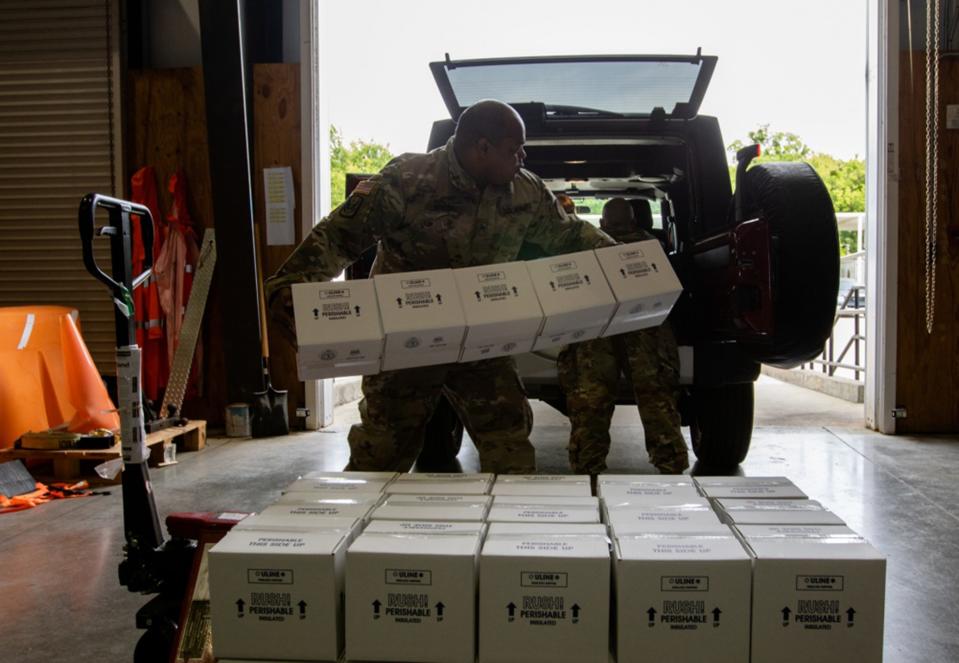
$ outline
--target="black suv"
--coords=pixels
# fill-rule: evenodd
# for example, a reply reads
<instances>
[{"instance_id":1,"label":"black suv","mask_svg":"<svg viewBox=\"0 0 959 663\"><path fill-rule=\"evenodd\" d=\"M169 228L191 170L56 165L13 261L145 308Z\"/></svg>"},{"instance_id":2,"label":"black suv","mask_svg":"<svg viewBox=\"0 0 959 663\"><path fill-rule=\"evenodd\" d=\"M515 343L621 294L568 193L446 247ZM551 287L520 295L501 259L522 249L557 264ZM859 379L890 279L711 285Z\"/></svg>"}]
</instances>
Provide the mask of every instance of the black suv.
<instances>
[{"instance_id":1,"label":"black suv","mask_svg":"<svg viewBox=\"0 0 959 663\"><path fill-rule=\"evenodd\" d=\"M819 354L834 322L839 275L839 247L835 215L829 194L815 171L804 163L762 163L747 169L759 146L745 147L737 156L736 193L731 187L727 157L717 118L697 114L718 59L698 53L692 56L570 56L456 61L449 59L429 65L451 117L434 122L427 148L441 147L452 134L457 116L468 106L486 97L508 102L521 114L527 127L526 168L540 176L554 193L566 193L583 204L617 196L648 201L639 205L658 211L653 231L663 242L685 290L670 317L682 350L684 386L681 410L701 465L725 469L742 462L748 451L753 423L753 385L763 363L790 368ZM564 411L564 398L556 380L555 353L535 353L517 358L528 393ZM456 455L463 430L449 408L441 407L432 423L424 453L435 459ZM633 400L624 383L622 404Z\"/></svg>"}]
</instances>

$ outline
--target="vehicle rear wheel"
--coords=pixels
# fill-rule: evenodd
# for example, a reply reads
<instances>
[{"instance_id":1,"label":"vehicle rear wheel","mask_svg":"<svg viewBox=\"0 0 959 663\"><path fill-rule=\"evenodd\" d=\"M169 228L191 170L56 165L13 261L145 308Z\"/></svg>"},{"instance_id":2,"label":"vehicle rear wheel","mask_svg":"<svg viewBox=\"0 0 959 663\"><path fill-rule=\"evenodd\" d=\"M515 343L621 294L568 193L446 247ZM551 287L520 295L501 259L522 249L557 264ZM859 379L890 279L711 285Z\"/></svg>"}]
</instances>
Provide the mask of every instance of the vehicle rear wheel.
<instances>
[{"instance_id":1,"label":"vehicle rear wheel","mask_svg":"<svg viewBox=\"0 0 959 663\"><path fill-rule=\"evenodd\" d=\"M790 368L819 354L833 327L839 279L839 249L836 217L829 193L820 177L810 165L801 162L760 163L746 171L743 185L745 218L765 218L769 224L772 238L773 315L774 329L770 342L750 346L748 351L755 360L784 368Z\"/></svg>"},{"instance_id":2,"label":"vehicle rear wheel","mask_svg":"<svg viewBox=\"0 0 959 663\"><path fill-rule=\"evenodd\" d=\"M446 398L441 397L430 421L427 426L424 437L424 445L417 460L420 465L437 466L450 463L455 460L461 448L464 431L464 427L457 414Z\"/></svg>"},{"instance_id":3,"label":"vehicle rear wheel","mask_svg":"<svg viewBox=\"0 0 959 663\"><path fill-rule=\"evenodd\" d=\"M740 464L746 457L751 441L754 401L753 383L741 383L708 388L694 388L690 428L693 450L699 462L710 470L729 470Z\"/></svg>"}]
</instances>

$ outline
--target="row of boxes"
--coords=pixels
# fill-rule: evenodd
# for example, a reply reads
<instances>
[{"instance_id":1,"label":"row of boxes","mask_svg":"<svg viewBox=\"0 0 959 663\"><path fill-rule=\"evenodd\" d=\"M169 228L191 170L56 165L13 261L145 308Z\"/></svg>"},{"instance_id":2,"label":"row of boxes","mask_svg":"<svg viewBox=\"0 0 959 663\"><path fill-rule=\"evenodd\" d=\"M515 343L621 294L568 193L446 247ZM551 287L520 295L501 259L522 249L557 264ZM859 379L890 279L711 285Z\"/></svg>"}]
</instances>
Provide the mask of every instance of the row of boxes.
<instances>
[{"instance_id":1,"label":"row of boxes","mask_svg":"<svg viewBox=\"0 0 959 663\"><path fill-rule=\"evenodd\" d=\"M611 650L620 663L662 660L736 662L881 661L885 560L837 517L783 478L705 478L601 475L594 498L586 477L493 477L489 475L365 475L345 473L307 477L292 484L278 503L239 523L209 554L215 652L222 658L289 660L336 660L344 646L348 660L467 662L479 661L607 662Z\"/></svg>"},{"instance_id":2,"label":"row of boxes","mask_svg":"<svg viewBox=\"0 0 959 663\"><path fill-rule=\"evenodd\" d=\"M298 370L301 379L370 374L409 367L473 361L509 355L661 325L683 289L658 241L652 240L536 260L466 268L376 275L371 279L341 282L296 284L292 287L298 347Z\"/></svg>"}]
</instances>

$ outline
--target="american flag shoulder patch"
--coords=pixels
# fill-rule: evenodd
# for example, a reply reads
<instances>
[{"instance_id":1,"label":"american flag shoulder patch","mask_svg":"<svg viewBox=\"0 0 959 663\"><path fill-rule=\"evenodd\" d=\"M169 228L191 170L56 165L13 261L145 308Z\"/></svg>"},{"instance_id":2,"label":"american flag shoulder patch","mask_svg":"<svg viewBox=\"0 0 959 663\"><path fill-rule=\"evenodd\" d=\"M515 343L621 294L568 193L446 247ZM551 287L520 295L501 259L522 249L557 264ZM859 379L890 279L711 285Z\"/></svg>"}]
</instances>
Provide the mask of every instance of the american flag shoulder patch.
<instances>
[{"instance_id":1,"label":"american flag shoulder patch","mask_svg":"<svg viewBox=\"0 0 959 663\"><path fill-rule=\"evenodd\" d=\"M375 187L373 180L367 179L359 182L353 190L351 194L363 195L367 195L373 191Z\"/></svg>"}]
</instances>

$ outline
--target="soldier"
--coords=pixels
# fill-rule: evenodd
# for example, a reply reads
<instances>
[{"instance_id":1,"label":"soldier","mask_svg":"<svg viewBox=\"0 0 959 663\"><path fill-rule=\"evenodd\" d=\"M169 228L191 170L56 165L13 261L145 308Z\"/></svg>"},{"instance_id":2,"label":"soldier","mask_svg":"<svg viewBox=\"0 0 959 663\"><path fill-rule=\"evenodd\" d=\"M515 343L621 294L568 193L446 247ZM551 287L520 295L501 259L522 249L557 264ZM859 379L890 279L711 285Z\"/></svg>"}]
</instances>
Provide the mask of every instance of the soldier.
<instances>
[{"instance_id":1,"label":"soldier","mask_svg":"<svg viewBox=\"0 0 959 663\"><path fill-rule=\"evenodd\" d=\"M645 440L650 462L664 474L678 474L688 467L688 452L680 430L681 423L678 410L679 382L678 348L668 321L658 327L589 341L564 347L558 361L560 384L566 393L567 409L572 428L569 446L570 465L575 473L595 475L604 471L610 446L609 428L617 396L620 373L625 371L630 380L645 432ZM613 198L605 204L600 227L614 238L625 243L653 239L637 222L631 204L622 198ZM646 202L646 216L650 210Z\"/></svg>"},{"instance_id":2,"label":"soldier","mask_svg":"<svg viewBox=\"0 0 959 663\"><path fill-rule=\"evenodd\" d=\"M379 247L373 272L384 273L490 264L515 260L524 242L552 255L614 244L612 239L587 223L569 218L539 178L523 169L525 126L513 108L499 101L483 100L462 112L454 135L446 145L427 154L405 154L391 161L379 174L357 186L348 199L314 228L266 285L271 311L292 339L291 283L330 280L374 243ZM535 470L534 450L529 440L533 417L513 360L508 358L390 371L362 378L361 423L354 425L348 436L351 452L349 470L409 470L422 446L425 426L441 393L445 392L479 451L482 472L527 473Z\"/></svg>"}]
</instances>

